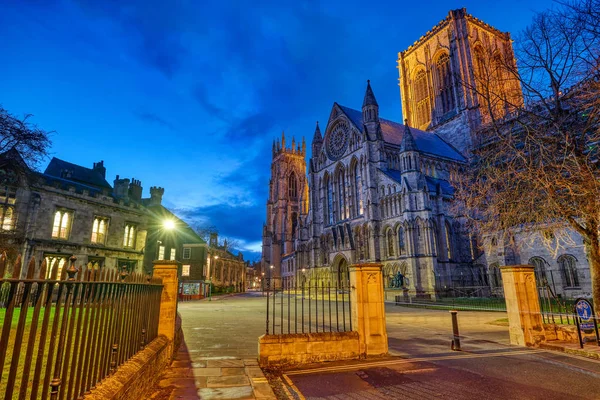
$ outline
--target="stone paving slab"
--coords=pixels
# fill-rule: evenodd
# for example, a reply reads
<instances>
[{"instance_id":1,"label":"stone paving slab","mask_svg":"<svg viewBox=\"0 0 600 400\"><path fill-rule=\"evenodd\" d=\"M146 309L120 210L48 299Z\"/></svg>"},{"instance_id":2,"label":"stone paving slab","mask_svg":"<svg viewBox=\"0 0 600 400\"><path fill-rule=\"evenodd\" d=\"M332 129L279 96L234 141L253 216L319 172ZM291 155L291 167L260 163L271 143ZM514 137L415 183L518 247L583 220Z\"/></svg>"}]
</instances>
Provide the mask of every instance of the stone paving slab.
<instances>
[{"instance_id":1,"label":"stone paving slab","mask_svg":"<svg viewBox=\"0 0 600 400\"><path fill-rule=\"evenodd\" d=\"M264 331L262 315L257 317L264 307L263 301L243 296L226 296L228 297L213 298L212 302L203 301L179 303L179 311L182 316L182 325L184 340L171 366L162 375L149 400L173 400L177 399L190 400L242 400L246 399L277 400L275 395L257 362L257 339Z\"/></svg>"}]
</instances>

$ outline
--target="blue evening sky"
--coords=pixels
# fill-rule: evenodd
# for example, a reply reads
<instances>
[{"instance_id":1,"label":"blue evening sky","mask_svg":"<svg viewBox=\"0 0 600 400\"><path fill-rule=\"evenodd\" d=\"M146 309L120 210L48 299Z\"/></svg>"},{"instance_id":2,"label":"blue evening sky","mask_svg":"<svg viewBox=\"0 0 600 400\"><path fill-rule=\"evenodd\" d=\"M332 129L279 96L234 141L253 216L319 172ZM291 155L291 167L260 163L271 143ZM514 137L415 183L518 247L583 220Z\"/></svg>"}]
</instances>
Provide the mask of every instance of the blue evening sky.
<instances>
[{"instance_id":1,"label":"blue evening sky","mask_svg":"<svg viewBox=\"0 0 600 400\"><path fill-rule=\"evenodd\" d=\"M516 33L528 24L534 12L553 6L550 0L456 1L289 1L97 0L3 0L0 15L0 104L15 115L34 114L33 121L46 130L54 130L52 155L90 168L95 161L104 160L109 183L117 176L141 179L146 198L152 185L165 187L164 203L193 226L200 224L216 225L222 235L237 238L248 259L254 260L259 253L267 197L272 141L285 130L286 136L305 137L309 148L317 119L325 126L333 102L360 109L367 79L371 80L382 117L402 121L396 64L397 55L446 16L449 10L466 6L468 12L503 31Z\"/></svg>"}]
</instances>

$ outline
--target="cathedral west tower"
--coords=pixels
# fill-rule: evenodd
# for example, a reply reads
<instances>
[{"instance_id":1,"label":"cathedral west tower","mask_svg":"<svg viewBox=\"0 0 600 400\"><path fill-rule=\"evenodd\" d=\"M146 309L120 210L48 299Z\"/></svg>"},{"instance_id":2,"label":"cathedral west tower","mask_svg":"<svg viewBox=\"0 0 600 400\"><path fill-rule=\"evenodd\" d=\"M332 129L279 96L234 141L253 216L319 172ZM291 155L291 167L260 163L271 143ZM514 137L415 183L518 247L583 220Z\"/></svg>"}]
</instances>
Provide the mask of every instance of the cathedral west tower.
<instances>
[{"instance_id":1,"label":"cathedral west tower","mask_svg":"<svg viewBox=\"0 0 600 400\"><path fill-rule=\"evenodd\" d=\"M308 189L306 175L306 145L304 139L297 145L292 137L291 147L287 148L285 134L282 134L281 142L273 142L271 172L271 179L269 185L269 198L267 202L267 221L263 228L263 239L262 258L263 270L272 277L282 277L282 260L285 256L294 252L294 244L298 235L300 218L308 212ZM274 269L269 269L272 264Z\"/></svg>"}]
</instances>

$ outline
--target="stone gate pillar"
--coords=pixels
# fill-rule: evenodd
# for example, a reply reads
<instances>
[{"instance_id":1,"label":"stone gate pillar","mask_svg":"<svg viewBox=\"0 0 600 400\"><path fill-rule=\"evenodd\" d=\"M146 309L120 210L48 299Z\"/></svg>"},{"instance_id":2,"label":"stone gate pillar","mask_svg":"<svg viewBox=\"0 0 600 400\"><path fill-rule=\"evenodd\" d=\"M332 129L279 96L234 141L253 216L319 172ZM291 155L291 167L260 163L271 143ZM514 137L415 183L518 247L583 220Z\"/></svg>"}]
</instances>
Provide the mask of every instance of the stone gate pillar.
<instances>
[{"instance_id":1,"label":"stone gate pillar","mask_svg":"<svg viewBox=\"0 0 600 400\"><path fill-rule=\"evenodd\" d=\"M359 352L368 356L384 355L388 353L388 340L386 327L382 272L382 264L376 263L368 263L366 264L356 264L349 267L351 294L352 318L353 328L359 333L360 348Z\"/></svg>"},{"instance_id":2,"label":"stone gate pillar","mask_svg":"<svg viewBox=\"0 0 600 400\"><path fill-rule=\"evenodd\" d=\"M509 331L511 344L526 346L536 346L541 342L545 341L545 334L540 310L540 306L534 271L534 267L529 265L517 265L513 266L506 266L500 268L502 276L507 311L509 322Z\"/></svg>"},{"instance_id":3,"label":"stone gate pillar","mask_svg":"<svg viewBox=\"0 0 600 400\"><path fill-rule=\"evenodd\" d=\"M159 321L158 334L164 334L172 343L175 338L175 329L177 309L178 283L178 271L180 263L176 261L166 260L158 260L153 262L154 266L153 276L161 278L164 286L161 296L160 312Z\"/></svg>"}]
</instances>

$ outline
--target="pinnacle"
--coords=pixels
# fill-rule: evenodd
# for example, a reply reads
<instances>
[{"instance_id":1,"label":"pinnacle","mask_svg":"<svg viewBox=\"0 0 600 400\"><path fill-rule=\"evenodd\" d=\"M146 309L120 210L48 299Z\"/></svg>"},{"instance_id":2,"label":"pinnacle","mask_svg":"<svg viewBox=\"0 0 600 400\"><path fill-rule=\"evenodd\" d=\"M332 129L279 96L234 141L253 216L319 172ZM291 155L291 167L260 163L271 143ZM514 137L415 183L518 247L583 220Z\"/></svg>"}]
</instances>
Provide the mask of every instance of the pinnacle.
<instances>
[{"instance_id":1,"label":"pinnacle","mask_svg":"<svg viewBox=\"0 0 600 400\"><path fill-rule=\"evenodd\" d=\"M367 80L367 86L363 103L362 107L368 106L371 105L378 106L378 104L376 100L372 89L370 84L370 80Z\"/></svg>"},{"instance_id":2,"label":"pinnacle","mask_svg":"<svg viewBox=\"0 0 600 400\"><path fill-rule=\"evenodd\" d=\"M417 150L416 142L415 141L409 126L407 121L409 120L405 119L404 124L405 128L404 133L402 140L401 147L401 151L412 151Z\"/></svg>"}]
</instances>

